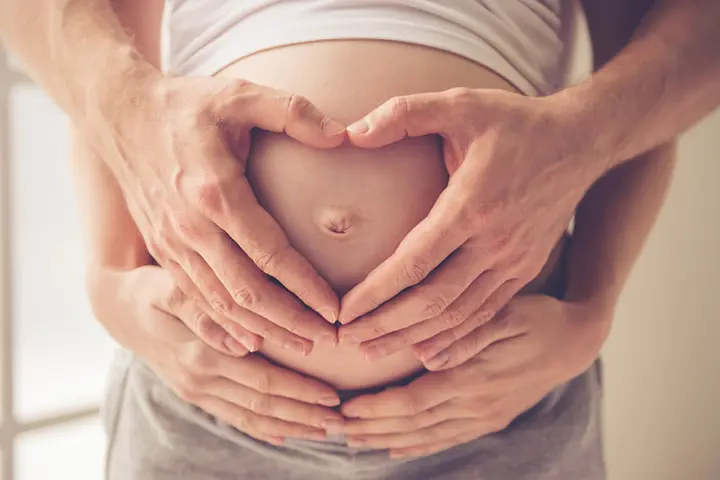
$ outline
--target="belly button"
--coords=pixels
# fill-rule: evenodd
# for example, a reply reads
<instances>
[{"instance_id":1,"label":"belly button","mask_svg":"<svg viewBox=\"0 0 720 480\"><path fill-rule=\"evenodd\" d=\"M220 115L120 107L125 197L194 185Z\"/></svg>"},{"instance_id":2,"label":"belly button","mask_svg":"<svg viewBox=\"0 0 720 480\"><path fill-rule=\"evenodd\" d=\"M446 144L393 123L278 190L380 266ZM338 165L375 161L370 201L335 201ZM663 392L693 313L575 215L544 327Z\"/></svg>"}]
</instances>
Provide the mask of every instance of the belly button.
<instances>
[{"instance_id":1,"label":"belly button","mask_svg":"<svg viewBox=\"0 0 720 480\"><path fill-rule=\"evenodd\" d=\"M325 208L317 212L316 219L316 223L324 233L333 237L342 237L347 235L355 222L353 215L348 212L347 211L335 208Z\"/></svg>"}]
</instances>

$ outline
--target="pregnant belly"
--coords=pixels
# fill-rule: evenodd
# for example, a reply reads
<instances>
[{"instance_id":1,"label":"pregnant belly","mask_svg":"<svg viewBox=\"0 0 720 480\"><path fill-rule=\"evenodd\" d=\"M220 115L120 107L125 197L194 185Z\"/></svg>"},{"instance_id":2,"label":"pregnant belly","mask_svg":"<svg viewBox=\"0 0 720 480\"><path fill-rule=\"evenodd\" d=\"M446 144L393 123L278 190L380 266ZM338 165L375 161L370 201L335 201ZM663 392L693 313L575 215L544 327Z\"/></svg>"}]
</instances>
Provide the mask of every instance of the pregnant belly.
<instances>
[{"instance_id":1,"label":"pregnant belly","mask_svg":"<svg viewBox=\"0 0 720 480\"><path fill-rule=\"evenodd\" d=\"M348 146L322 151L307 147L283 135L262 132L256 135L248 164L248 177L259 200L286 232L293 246L307 258L340 295L362 280L371 270L391 254L402 239L428 212L448 181L438 137L430 136L404 140L382 149L364 150ZM219 75L241 78L306 96L325 113L348 125L392 96L449 89L457 86L512 89L502 78L471 62L441 51L400 43L372 41L331 41L290 46L261 52L240 60L225 68ZM357 389L386 384L417 371L421 366L409 349L372 363L365 360L357 346L316 347L306 358L267 343L260 352L280 364L325 381L339 389Z\"/></svg>"}]
</instances>

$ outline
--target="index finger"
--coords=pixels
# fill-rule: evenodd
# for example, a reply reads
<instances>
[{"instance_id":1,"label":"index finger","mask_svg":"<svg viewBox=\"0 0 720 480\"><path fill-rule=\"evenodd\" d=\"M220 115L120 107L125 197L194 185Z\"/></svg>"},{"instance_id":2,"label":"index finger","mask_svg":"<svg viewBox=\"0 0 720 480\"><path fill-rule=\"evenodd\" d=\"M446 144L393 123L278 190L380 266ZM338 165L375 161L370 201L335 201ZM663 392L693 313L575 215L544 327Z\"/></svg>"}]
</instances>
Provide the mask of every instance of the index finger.
<instances>
[{"instance_id":1,"label":"index finger","mask_svg":"<svg viewBox=\"0 0 720 480\"><path fill-rule=\"evenodd\" d=\"M228 379L262 393L279 396L312 404L317 404L330 407L338 405L340 401L338 395L331 387L316 380L308 378L287 369L276 366L265 360L255 355L249 355L239 361L227 356L222 356L218 364L218 374Z\"/></svg>"},{"instance_id":2,"label":"index finger","mask_svg":"<svg viewBox=\"0 0 720 480\"><path fill-rule=\"evenodd\" d=\"M457 393L450 388L448 373L444 372L432 372L424 375L406 386L393 387L379 393L357 397L345 402L341 407L341 411L345 416L353 418L380 418L416 415L438 405L454 398Z\"/></svg>"},{"instance_id":3,"label":"index finger","mask_svg":"<svg viewBox=\"0 0 720 480\"><path fill-rule=\"evenodd\" d=\"M463 211L457 207L456 188L449 185L441 194L426 218L413 228L401 242L393 254L372 271L368 276L341 299L339 321L344 325L379 306L405 289L422 281L447 257L469 238L469 232L463 222Z\"/></svg>"},{"instance_id":4,"label":"index finger","mask_svg":"<svg viewBox=\"0 0 720 480\"><path fill-rule=\"evenodd\" d=\"M418 330L410 328L430 318L440 318L438 323L448 329L463 322L472 311L466 313L461 302L455 302L473 284L479 276L486 277L482 274L485 269L483 259L466 244L455 251L421 283L404 291L377 309L364 316L361 320L341 327L339 333L341 341L347 341L346 336L353 338L355 343L365 342L403 330L402 336L404 346L426 339L422 337L415 342L413 336ZM382 352L378 350L369 360L391 353L391 351ZM375 342L374 347L383 346Z\"/></svg>"},{"instance_id":5,"label":"index finger","mask_svg":"<svg viewBox=\"0 0 720 480\"><path fill-rule=\"evenodd\" d=\"M206 215L222 230L227 233L254 264L249 270L244 265L241 270L225 269L222 274L218 271L227 260L238 255L217 257L211 249L205 248L207 242L205 238L196 239L198 251L205 258L216 257L212 266L218 277L235 299L242 293L243 278L239 275L248 276L259 268L262 272L275 278L286 288L293 293L305 304L322 315L330 324L336 320L338 311L338 299L331 287L317 272L308 261L293 248L284 232L274 219L258 202L247 180L242 176L239 181L230 185L223 183L216 185L214 190L198 196L206 200L201 206ZM241 305L259 314L263 314L249 305ZM282 325L281 319L266 317L276 323Z\"/></svg>"}]
</instances>

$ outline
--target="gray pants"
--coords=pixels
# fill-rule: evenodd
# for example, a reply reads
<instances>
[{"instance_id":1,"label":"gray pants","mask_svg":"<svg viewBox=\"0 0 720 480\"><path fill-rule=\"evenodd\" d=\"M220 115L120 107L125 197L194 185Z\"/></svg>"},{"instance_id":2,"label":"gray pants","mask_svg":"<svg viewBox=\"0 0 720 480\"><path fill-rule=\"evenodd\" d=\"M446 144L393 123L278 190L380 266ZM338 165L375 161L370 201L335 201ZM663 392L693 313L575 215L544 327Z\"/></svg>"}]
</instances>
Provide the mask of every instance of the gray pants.
<instances>
[{"instance_id":1,"label":"gray pants","mask_svg":"<svg viewBox=\"0 0 720 480\"><path fill-rule=\"evenodd\" d=\"M534 407L516 419L506 430L425 458L404 460L390 460L384 451L352 449L339 442L288 441L280 448L254 439L181 400L169 389L139 360L127 352L120 352L111 375L104 413L104 421L108 436L107 480L339 480L343 479L452 480L467 479L490 480L600 480L605 478L602 450L600 413L601 383L599 361L585 373L555 390Z\"/></svg>"}]
</instances>

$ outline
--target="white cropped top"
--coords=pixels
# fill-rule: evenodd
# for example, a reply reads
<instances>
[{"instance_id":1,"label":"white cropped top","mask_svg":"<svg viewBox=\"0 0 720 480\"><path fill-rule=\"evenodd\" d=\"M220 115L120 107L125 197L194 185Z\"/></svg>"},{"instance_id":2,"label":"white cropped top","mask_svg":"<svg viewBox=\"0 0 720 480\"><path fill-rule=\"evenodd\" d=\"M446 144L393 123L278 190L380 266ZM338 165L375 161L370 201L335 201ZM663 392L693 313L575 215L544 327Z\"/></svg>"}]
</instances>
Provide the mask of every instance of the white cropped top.
<instances>
[{"instance_id":1,"label":"white cropped top","mask_svg":"<svg viewBox=\"0 0 720 480\"><path fill-rule=\"evenodd\" d=\"M504 77L524 93L530 95L547 95L565 85L573 43L571 39L573 19L577 17L578 6L575 0L244 0L166 0L163 48L165 70L174 75L211 75L236 60L259 51L284 45L323 40L354 39L371 39L404 42L432 47L453 53L477 62Z\"/></svg>"}]
</instances>

